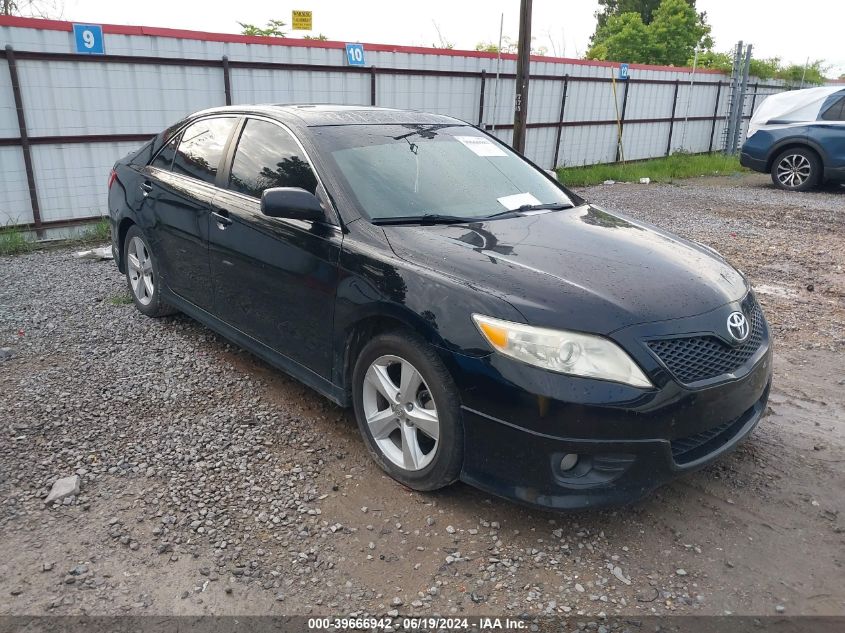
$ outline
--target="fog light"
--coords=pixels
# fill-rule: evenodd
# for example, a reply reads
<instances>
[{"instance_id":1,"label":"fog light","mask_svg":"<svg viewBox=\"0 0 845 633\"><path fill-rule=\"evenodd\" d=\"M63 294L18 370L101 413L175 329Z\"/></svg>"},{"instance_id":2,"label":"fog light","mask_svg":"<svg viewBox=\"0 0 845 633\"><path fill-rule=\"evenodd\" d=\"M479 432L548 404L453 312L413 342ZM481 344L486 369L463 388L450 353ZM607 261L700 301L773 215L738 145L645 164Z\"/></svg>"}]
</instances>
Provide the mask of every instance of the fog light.
<instances>
[{"instance_id":1,"label":"fog light","mask_svg":"<svg viewBox=\"0 0 845 633\"><path fill-rule=\"evenodd\" d=\"M574 468L577 464L579 460L578 454L567 454L561 459L560 466L560 470L564 472L568 471Z\"/></svg>"}]
</instances>

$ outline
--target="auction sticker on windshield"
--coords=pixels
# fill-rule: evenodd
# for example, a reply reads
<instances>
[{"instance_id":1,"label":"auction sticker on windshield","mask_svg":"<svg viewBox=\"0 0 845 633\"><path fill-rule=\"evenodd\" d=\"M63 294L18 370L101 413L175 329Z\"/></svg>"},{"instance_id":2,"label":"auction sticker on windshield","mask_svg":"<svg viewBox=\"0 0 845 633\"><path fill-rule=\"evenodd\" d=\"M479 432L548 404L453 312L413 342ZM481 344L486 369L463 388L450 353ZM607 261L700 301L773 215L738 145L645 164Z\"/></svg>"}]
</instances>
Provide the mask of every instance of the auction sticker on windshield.
<instances>
[{"instance_id":1,"label":"auction sticker on windshield","mask_svg":"<svg viewBox=\"0 0 845 633\"><path fill-rule=\"evenodd\" d=\"M535 205L540 204L540 201L530 193L521 193L497 198L497 201L507 209L513 211L525 205Z\"/></svg>"},{"instance_id":2,"label":"auction sticker on windshield","mask_svg":"<svg viewBox=\"0 0 845 633\"><path fill-rule=\"evenodd\" d=\"M506 156L507 154L499 147L486 138L473 136L455 136L454 138L463 144L477 155L482 156Z\"/></svg>"}]
</instances>

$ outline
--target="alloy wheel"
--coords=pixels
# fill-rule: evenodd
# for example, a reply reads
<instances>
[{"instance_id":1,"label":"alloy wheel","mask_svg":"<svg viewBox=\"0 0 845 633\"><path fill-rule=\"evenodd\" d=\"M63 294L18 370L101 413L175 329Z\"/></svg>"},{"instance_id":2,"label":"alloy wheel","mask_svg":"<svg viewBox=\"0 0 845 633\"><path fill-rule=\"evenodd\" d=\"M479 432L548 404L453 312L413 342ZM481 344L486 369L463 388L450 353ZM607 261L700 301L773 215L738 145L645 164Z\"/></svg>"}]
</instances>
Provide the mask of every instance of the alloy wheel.
<instances>
[{"instance_id":1,"label":"alloy wheel","mask_svg":"<svg viewBox=\"0 0 845 633\"><path fill-rule=\"evenodd\" d=\"M440 436L440 426L437 409L432 394L421 374L410 362L395 355L385 355L376 359L367 370L363 384L363 407L367 425L380 452L395 465L407 471L419 471L429 465L435 456Z\"/></svg>"},{"instance_id":2,"label":"alloy wheel","mask_svg":"<svg viewBox=\"0 0 845 633\"><path fill-rule=\"evenodd\" d=\"M778 181L784 186L793 188L801 186L807 181L811 174L811 163L806 157L800 154L790 154L783 157L778 164L776 172Z\"/></svg>"},{"instance_id":3,"label":"alloy wheel","mask_svg":"<svg viewBox=\"0 0 845 633\"><path fill-rule=\"evenodd\" d=\"M152 300L154 291L154 279L151 256L145 244L141 238L136 236L131 238L127 251L130 284L136 299L143 305L149 305Z\"/></svg>"}]
</instances>

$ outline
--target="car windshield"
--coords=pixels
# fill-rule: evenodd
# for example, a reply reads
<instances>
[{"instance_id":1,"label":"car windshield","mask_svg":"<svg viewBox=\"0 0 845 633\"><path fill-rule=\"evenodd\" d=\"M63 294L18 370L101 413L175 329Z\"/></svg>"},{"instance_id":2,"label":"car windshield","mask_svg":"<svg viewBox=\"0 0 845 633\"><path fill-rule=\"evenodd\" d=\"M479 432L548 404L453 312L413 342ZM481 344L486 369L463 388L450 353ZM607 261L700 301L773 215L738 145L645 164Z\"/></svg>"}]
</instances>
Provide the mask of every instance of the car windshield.
<instances>
[{"instance_id":1,"label":"car windshield","mask_svg":"<svg viewBox=\"0 0 845 633\"><path fill-rule=\"evenodd\" d=\"M315 127L311 130L323 156L330 158L329 162L357 203L362 214L374 221L422 218L435 221L441 219L456 221L491 217L542 205L558 208L573 206L563 189L504 145L472 127L457 125L406 124L386 125L355 125Z\"/></svg>"}]
</instances>

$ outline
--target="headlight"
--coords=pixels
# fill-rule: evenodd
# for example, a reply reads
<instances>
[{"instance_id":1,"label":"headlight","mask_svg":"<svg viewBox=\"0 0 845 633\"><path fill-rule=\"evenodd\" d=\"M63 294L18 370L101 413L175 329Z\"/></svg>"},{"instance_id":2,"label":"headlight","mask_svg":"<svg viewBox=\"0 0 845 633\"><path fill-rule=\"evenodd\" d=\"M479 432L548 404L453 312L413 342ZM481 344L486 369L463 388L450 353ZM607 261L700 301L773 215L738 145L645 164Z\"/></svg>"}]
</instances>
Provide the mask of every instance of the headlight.
<instances>
[{"instance_id":1,"label":"headlight","mask_svg":"<svg viewBox=\"0 0 845 633\"><path fill-rule=\"evenodd\" d=\"M654 386L643 372L621 348L607 338L573 332L535 327L474 314L472 318L483 335L496 351L525 363L553 371L577 376L597 378L647 388Z\"/></svg>"}]
</instances>

